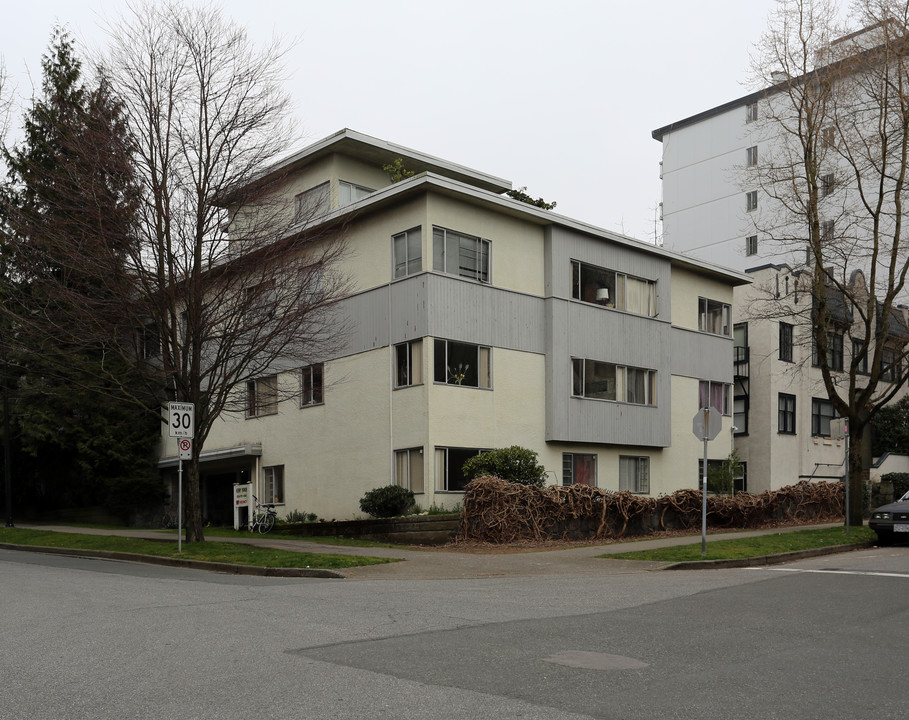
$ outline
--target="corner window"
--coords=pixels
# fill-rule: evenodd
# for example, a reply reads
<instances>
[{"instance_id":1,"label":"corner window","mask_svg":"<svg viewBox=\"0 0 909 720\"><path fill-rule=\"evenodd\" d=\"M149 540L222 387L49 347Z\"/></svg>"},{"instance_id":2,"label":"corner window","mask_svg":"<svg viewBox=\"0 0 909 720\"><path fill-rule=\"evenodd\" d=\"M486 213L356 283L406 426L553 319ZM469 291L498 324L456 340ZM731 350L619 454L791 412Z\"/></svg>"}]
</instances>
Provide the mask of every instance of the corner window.
<instances>
[{"instance_id":1,"label":"corner window","mask_svg":"<svg viewBox=\"0 0 909 720\"><path fill-rule=\"evenodd\" d=\"M422 339L394 345L395 359L395 387L404 387L423 383L422 372L422 357L423 341Z\"/></svg>"},{"instance_id":2,"label":"corner window","mask_svg":"<svg viewBox=\"0 0 909 720\"><path fill-rule=\"evenodd\" d=\"M323 404L323 382L324 370L324 365L320 363L301 368L301 407Z\"/></svg>"},{"instance_id":3,"label":"corner window","mask_svg":"<svg viewBox=\"0 0 909 720\"><path fill-rule=\"evenodd\" d=\"M420 493L424 492L423 447L395 451L395 484L410 490L415 493Z\"/></svg>"},{"instance_id":4,"label":"corner window","mask_svg":"<svg viewBox=\"0 0 909 720\"><path fill-rule=\"evenodd\" d=\"M793 362L793 325L785 322L779 322L779 360L789 362Z\"/></svg>"},{"instance_id":5,"label":"corner window","mask_svg":"<svg viewBox=\"0 0 909 720\"><path fill-rule=\"evenodd\" d=\"M829 437L831 433L830 426L830 421L837 416L833 404L828 399L812 398L812 416L811 420L812 426L812 436L818 436Z\"/></svg>"},{"instance_id":6,"label":"corner window","mask_svg":"<svg viewBox=\"0 0 909 720\"><path fill-rule=\"evenodd\" d=\"M650 476L649 457L619 456L619 490L640 494L648 494L650 490Z\"/></svg>"},{"instance_id":7,"label":"corner window","mask_svg":"<svg viewBox=\"0 0 909 720\"><path fill-rule=\"evenodd\" d=\"M623 310L637 314L653 317L656 313L655 282L637 278L611 270L571 260L572 298L605 307Z\"/></svg>"},{"instance_id":8,"label":"corner window","mask_svg":"<svg viewBox=\"0 0 909 720\"><path fill-rule=\"evenodd\" d=\"M596 454L563 453L563 469L562 486L570 486L576 484L597 487L597 458Z\"/></svg>"},{"instance_id":9,"label":"corner window","mask_svg":"<svg viewBox=\"0 0 909 720\"><path fill-rule=\"evenodd\" d=\"M487 451L489 449L471 448L436 447L434 457L436 489L441 491L458 492L463 492L467 482L463 472L463 464L472 457Z\"/></svg>"},{"instance_id":10,"label":"corner window","mask_svg":"<svg viewBox=\"0 0 909 720\"><path fill-rule=\"evenodd\" d=\"M730 406L731 386L725 383L702 380L699 383L699 408L711 408L716 410L726 416L730 415Z\"/></svg>"},{"instance_id":11,"label":"corner window","mask_svg":"<svg viewBox=\"0 0 909 720\"><path fill-rule=\"evenodd\" d=\"M247 382L246 416L250 418L273 414L277 414L278 408L277 385L277 376L272 375Z\"/></svg>"},{"instance_id":12,"label":"corner window","mask_svg":"<svg viewBox=\"0 0 909 720\"><path fill-rule=\"evenodd\" d=\"M745 117L746 123L750 123L756 121L758 118L758 106L756 101L746 104L745 109Z\"/></svg>"},{"instance_id":13,"label":"corner window","mask_svg":"<svg viewBox=\"0 0 909 720\"><path fill-rule=\"evenodd\" d=\"M749 212L755 211L758 207L758 195L757 190L746 192L746 211Z\"/></svg>"},{"instance_id":14,"label":"corner window","mask_svg":"<svg viewBox=\"0 0 909 720\"><path fill-rule=\"evenodd\" d=\"M652 370L622 366L597 361L578 358L572 358L572 395L576 397L624 402L633 404L656 405L656 372Z\"/></svg>"},{"instance_id":15,"label":"corner window","mask_svg":"<svg viewBox=\"0 0 909 720\"><path fill-rule=\"evenodd\" d=\"M397 234L392 237L393 248L394 278L405 277L422 271L422 234L420 226Z\"/></svg>"},{"instance_id":16,"label":"corner window","mask_svg":"<svg viewBox=\"0 0 909 720\"><path fill-rule=\"evenodd\" d=\"M490 241L477 237L438 227L433 227L433 270L486 283L489 283Z\"/></svg>"},{"instance_id":17,"label":"corner window","mask_svg":"<svg viewBox=\"0 0 909 720\"><path fill-rule=\"evenodd\" d=\"M698 327L699 331L726 336L731 336L731 312L730 305L717 301L701 297L699 300L699 323Z\"/></svg>"},{"instance_id":18,"label":"corner window","mask_svg":"<svg viewBox=\"0 0 909 720\"><path fill-rule=\"evenodd\" d=\"M783 434L796 434L796 399L795 395L783 393L778 393L778 433Z\"/></svg>"},{"instance_id":19,"label":"corner window","mask_svg":"<svg viewBox=\"0 0 909 720\"><path fill-rule=\"evenodd\" d=\"M339 191L338 196L339 208L358 201L373 193L373 189L351 183L344 181L339 181Z\"/></svg>"},{"instance_id":20,"label":"corner window","mask_svg":"<svg viewBox=\"0 0 909 720\"><path fill-rule=\"evenodd\" d=\"M295 203L295 222L303 222L328 212L330 208L330 187L328 181L296 195L294 199Z\"/></svg>"},{"instance_id":21,"label":"corner window","mask_svg":"<svg viewBox=\"0 0 909 720\"><path fill-rule=\"evenodd\" d=\"M434 343L434 382L484 388L491 388L491 349L487 347L451 341L436 339Z\"/></svg>"},{"instance_id":22,"label":"corner window","mask_svg":"<svg viewBox=\"0 0 909 720\"><path fill-rule=\"evenodd\" d=\"M284 465L263 467L262 484L262 490L261 494L263 503L284 504L285 500L284 489Z\"/></svg>"},{"instance_id":23,"label":"corner window","mask_svg":"<svg viewBox=\"0 0 909 720\"><path fill-rule=\"evenodd\" d=\"M746 237L745 242L745 254L748 256L752 256L757 254L758 248L758 240L757 235L754 235Z\"/></svg>"}]
</instances>

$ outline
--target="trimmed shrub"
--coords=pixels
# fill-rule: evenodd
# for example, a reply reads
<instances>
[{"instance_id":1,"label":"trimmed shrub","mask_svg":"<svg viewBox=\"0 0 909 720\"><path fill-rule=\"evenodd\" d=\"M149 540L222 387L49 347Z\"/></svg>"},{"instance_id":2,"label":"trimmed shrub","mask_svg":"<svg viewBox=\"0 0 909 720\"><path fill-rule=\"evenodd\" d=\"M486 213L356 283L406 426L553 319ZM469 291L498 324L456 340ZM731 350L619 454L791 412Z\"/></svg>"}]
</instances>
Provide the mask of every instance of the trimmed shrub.
<instances>
[{"instance_id":1,"label":"trimmed shrub","mask_svg":"<svg viewBox=\"0 0 909 720\"><path fill-rule=\"evenodd\" d=\"M545 468L538 463L538 455L535 451L515 445L507 448L498 449L482 453L467 460L463 467L465 478L469 480L485 476L494 476L500 479L519 484L540 487L545 486L546 474Z\"/></svg>"},{"instance_id":2,"label":"trimmed shrub","mask_svg":"<svg viewBox=\"0 0 909 720\"><path fill-rule=\"evenodd\" d=\"M397 485L389 485L368 491L360 500L360 507L363 512L377 518L383 518L399 516L404 514L414 506L414 493L410 490Z\"/></svg>"}]
</instances>

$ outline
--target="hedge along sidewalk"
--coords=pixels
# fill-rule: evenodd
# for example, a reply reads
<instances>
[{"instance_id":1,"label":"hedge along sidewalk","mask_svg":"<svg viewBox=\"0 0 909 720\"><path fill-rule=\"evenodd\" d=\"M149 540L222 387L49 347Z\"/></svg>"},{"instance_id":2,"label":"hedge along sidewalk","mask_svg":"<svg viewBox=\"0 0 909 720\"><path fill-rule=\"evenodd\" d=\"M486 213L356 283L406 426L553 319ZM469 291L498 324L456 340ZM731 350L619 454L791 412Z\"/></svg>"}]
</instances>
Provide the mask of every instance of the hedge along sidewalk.
<instances>
[{"instance_id":1,"label":"hedge along sidewalk","mask_svg":"<svg viewBox=\"0 0 909 720\"><path fill-rule=\"evenodd\" d=\"M236 574L301 577L345 577L332 570L393 562L397 559L344 554L314 553L270 547L262 542L206 542L183 545L183 552L178 554L176 537L157 533L156 537L124 530L76 530L69 532L24 527L20 528L0 528L0 548L141 562L180 567L192 567Z\"/></svg>"},{"instance_id":2,"label":"hedge along sidewalk","mask_svg":"<svg viewBox=\"0 0 909 720\"><path fill-rule=\"evenodd\" d=\"M613 552L597 556L603 558L673 563L662 569L698 569L722 567L744 567L783 563L789 561L869 547L874 544L874 532L864 526L851 528L848 536L844 527L839 525L825 528L782 528L745 537L708 540L706 547L706 555L702 555L701 543L681 544L636 551Z\"/></svg>"}]
</instances>

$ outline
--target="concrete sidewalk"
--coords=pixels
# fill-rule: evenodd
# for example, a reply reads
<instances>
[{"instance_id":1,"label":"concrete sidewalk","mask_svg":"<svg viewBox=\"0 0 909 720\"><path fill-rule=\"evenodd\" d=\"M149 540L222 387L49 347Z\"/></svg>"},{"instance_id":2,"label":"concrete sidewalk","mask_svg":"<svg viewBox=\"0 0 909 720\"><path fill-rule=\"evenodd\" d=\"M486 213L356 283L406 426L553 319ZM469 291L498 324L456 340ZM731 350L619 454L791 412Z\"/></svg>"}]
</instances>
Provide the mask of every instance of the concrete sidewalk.
<instances>
[{"instance_id":1,"label":"concrete sidewalk","mask_svg":"<svg viewBox=\"0 0 909 720\"><path fill-rule=\"evenodd\" d=\"M363 579L444 579L506 577L605 575L647 572L671 568L672 563L597 559L600 555L699 543L701 538L698 534L647 540L635 540L561 549L517 551L459 550L456 545L449 548L418 549L338 546L273 536L252 535L238 538L212 537L212 541L237 542L299 552L339 554L394 558L403 561L333 571L305 572L297 574L324 577L341 577ZM174 533L162 530L140 529L107 530L56 525L37 525L21 524L16 527L63 532L109 535L176 541ZM818 525L785 527L748 531L708 534L708 542L720 540L783 533L806 529L840 527L839 522ZM698 567L731 567L764 563L746 563L735 561L709 561ZM210 563L191 561L179 561L182 566L211 568ZM823 548L809 552L813 555L841 552L843 548ZM77 551L82 556L92 556L92 551ZM799 559L780 557L780 561ZM23 550L29 550L28 546L18 546ZM277 570L268 574L284 574ZM229 572L226 568L212 568Z\"/></svg>"}]
</instances>

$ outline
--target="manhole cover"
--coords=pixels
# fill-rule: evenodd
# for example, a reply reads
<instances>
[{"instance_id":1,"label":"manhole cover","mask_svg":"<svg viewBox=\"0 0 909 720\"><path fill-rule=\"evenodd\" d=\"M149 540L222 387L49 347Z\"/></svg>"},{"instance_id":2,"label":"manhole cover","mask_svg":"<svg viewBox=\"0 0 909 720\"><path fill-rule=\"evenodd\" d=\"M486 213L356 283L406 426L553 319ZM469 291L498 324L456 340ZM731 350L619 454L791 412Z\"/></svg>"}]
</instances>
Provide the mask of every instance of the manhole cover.
<instances>
[{"instance_id":1,"label":"manhole cover","mask_svg":"<svg viewBox=\"0 0 909 720\"><path fill-rule=\"evenodd\" d=\"M639 669L647 668L648 664L630 657L595 652L567 650L556 653L544 659L544 661L575 668L599 670L616 670Z\"/></svg>"}]
</instances>

